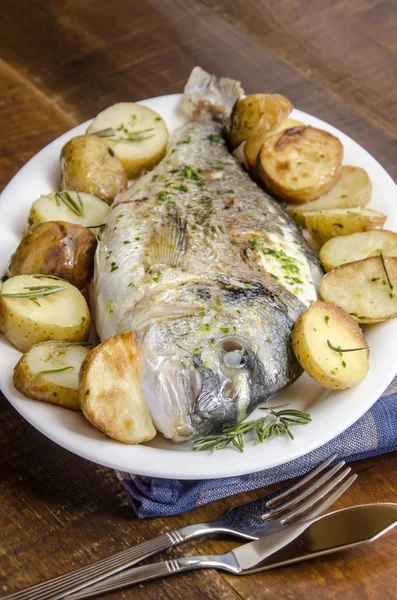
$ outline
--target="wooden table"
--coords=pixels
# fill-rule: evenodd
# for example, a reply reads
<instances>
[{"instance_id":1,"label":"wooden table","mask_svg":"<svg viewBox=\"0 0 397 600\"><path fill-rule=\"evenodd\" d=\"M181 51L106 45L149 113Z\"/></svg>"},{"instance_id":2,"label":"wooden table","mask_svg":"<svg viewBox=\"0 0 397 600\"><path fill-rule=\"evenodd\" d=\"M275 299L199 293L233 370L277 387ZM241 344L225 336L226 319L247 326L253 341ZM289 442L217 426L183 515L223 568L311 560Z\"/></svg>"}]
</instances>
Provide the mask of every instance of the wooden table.
<instances>
[{"instance_id":1,"label":"wooden table","mask_svg":"<svg viewBox=\"0 0 397 600\"><path fill-rule=\"evenodd\" d=\"M192 67L199 64L211 72L241 79L247 91L277 91L289 97L296 106L338 126L366 148L396 177L397 85L396 4L391 0L233 0L141 0L137 3L130 0L16 0L0 3L1 52L0 75L1 186L5 185L18 169L49 141L118 100L135 100L180 91ZM0 591L2 595L86 564L171 528L216 517L236 502L255 498L259 491L218 502L174 518L137 521L112 471L92 464L61 449L34 430L1 397L0 428ZM397 598L397 530L372 547L268 573L242 578L204 571L152 583L108 596L114 598L193 600L205 599L250 600L269 598L296 600L303 598L329 599L386 600ZM352 465L361 476L339 503L339 507L368 502L397 501L397 456L390 454ZM185 545L178 553L218 553L230 547L230 542L216 540Z\"/></svg>"}]
</instances>

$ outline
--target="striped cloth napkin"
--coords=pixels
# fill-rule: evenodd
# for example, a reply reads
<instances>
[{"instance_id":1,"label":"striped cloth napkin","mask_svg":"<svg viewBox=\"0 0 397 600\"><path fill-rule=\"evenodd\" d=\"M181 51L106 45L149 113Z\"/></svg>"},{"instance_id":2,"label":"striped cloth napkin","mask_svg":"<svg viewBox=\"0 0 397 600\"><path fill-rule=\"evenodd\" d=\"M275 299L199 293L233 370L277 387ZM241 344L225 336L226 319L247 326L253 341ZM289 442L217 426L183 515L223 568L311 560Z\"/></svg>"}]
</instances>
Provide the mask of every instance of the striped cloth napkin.
<instances>
[{"instance_id":1,"label":"striped cloth napkin","mask_svg":"<svg viewBox=\"0 0 397 600\"><path fill-rule=\"evenodd\" d=\"M332 454L337 453L339 458L343 458L347 461L354 461L397 450L397 375L383 395L364 416L337 437L316 450L296 460L274 468L242 476L205 480L176 480L139 476L115 471L122 483L134 510L138 518L146 518L175 515L222 498L262 487L305 474Z\"/></svg>"}]
</instances>

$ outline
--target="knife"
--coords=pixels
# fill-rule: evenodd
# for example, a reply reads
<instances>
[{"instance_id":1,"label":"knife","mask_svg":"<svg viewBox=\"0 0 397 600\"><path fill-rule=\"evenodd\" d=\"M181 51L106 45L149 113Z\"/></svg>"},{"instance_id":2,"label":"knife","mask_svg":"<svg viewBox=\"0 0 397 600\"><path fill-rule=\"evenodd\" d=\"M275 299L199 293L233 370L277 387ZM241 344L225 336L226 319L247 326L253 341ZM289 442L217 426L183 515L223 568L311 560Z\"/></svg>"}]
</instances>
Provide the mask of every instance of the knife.
<instances>
[{"instance_id":1,"label":"knife","mask_svg":"<svg viewBox=\"0 0 397 600\"><path fill-rule=\"evenodd\" d=\"M374 541L392 529L397 523L397 503L380 503L353 507L336 511L327 515L306 521L282 531L243 545L225 554L216 556L186 557L132 568L66 597L69 600L74 600L91 597L103 593L157 578L197 568L213 568L223 570L238 575L243 575L271 569L346 549Z\"/></svg>"}]
</instances>

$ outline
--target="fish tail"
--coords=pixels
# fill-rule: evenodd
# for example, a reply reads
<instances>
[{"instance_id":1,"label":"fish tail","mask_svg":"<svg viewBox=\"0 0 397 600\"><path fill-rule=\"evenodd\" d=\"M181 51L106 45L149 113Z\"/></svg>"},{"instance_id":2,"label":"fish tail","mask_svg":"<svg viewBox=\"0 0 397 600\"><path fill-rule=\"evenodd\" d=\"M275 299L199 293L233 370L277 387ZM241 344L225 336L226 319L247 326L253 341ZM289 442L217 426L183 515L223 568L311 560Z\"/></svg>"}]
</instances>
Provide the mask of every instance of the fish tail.
<instances>
[{"instance_id":1,"label":"fish tail","mask_svg":"<svg viewBox=\"0 0 397 600\"><path fill-rule=\"evenodd\" d=\"M204 121L213 120L222 122L230 115L235 103L245 92L242 88L240 82L229 78L219 78L206 72L202 68L197 66L193 69L185 86L182 104L182 108L185 113L191 120L200 121Z\"/></svg>"}]
</instances>

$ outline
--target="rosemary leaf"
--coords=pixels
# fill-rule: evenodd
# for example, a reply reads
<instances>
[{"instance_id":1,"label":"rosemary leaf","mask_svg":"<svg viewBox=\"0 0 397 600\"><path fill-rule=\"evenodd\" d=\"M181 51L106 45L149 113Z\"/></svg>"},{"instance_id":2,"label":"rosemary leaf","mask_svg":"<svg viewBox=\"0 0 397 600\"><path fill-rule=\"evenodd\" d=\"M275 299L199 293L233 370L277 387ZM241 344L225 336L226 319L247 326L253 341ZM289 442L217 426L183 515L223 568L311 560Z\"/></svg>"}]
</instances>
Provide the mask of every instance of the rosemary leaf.
<instances>
[{"instance_id":1,"label":"rosemary leaf","mask_svg":"<svg viewBox=\"0 0 397 600\"><path fill-rule=\"evenodd\" d=\"M390 278L386 265L382 251L379 255L381 260L384 271L387 279L390 290L393 290L393 286L391 282Z\"/></svg>"},{"instance_id":2,"label":"rosemary leaf","mask_svg":"<svg viewBox=\"0 0 397 600\"><path fill-rule=\"evenodd\" d=\"M40 289L35 289L36 286L33 286L30 288L23 288L30 290L26 292L14 293L0 293L0 297L13 298L29 298L27 299L37 298L43 296L48 296L63 290L67 288L63 287L51 286L37 286Z\"/></svg>"},{"instance_id":3,"label":"rosemary leaf","mask_svg":"<svg viewBox=\"0 0 397 600\"><path fill-rule=\"evenodd\" d=\"M43 370L36 373L30 376L28 380L30 381L40 376L48 374L64 372L74 370L74 366L68 366L61 368L57 369L53 369Z\"/></svg>"},{"instance_id":4,"label":"rosemary leaf","mask_svg":"<svg viewBox=\"0 0 397 600\"><path fill-rule=\"evenodd\" d=\"M331 350L341 353L348 352L361 351L359 350L369 349L369 346L362 347L356 348L345 349L339 348L336 347L331 344L330 340L327 339L327 343Z\"/></svg>"},{"instance_id":5,"label":"rosemary leaf","mask_svg":"<svg viewBox=\"0 0 397 600\"><path fill-rule=\"evenodd\" d=\"M60 342L60 343L52 345L52 348L57 348L73 346L79 346L92 347L92 343L88 342Z\"/></svg>"}]
</instances>

